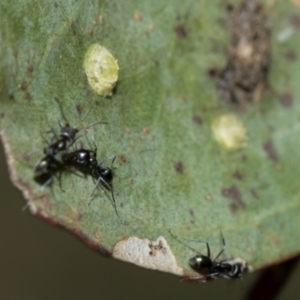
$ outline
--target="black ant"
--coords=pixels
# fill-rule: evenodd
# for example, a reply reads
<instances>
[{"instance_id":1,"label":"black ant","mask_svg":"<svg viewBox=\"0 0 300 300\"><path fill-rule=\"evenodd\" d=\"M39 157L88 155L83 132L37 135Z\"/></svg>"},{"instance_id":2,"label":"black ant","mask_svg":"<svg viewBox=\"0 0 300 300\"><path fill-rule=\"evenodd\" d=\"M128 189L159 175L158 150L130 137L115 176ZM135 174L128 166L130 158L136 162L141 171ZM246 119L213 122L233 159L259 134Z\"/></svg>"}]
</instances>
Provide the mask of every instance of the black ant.
<instances>
[{"instance_id":1,"label":"black ant","mask_svg":"<svg viewBox=\"0 0 300 300\"><path fill-rule=\"evenodd\" d=\"M223 246L222 248L215 258L213 260L211 257L210 247L208 242L200 241L201 240L188 239L186 240L194 241L206 244L207 250L207 255L198 254L194 256L189 259L189 264L192 269L199 273L199 275L195 276L186 276L183 280L195 282L200 282L198 283L214 280L220 277L227 279L233 279L242 278L244 272L249 270L246 262L241 259L226 258L220 261L216 260L222 255L225 250L225 240L223 235L221 231L221 235ZM197 252L194 248L188 247L193 251ZM201 273L205 273L205 275L200 274Z\"/></svg>"},{"instance_id":2,"label":"black ant","mask_svg":"<svg viewBox=\"0 0 300 300\"><path fill-rule=\"evenodd\" d=\"M97 148L95 144L95 150L90 150L82 149L76 150L73 152L64 154L62 157L64 164L71 166L75 168L81 172L86 175L90 175L97 180L95 187L92 193L92 196L95 189L99 183L107 190L111 191L112 199L116 214L120 218L117 210L116 203L114 195L112 183L113 179L113 173L112 169L102 165L107 161L112 160L112 166L116 157L117 156L112 156L100 162L97 161Z\"/></svg>"},{"instance_id":3,"label":"black ant","mask_svg":"<svg viewBox=\"0 0 300 300\"><path fill-rule=\"evenodd\" d=\"M54 130L49 131L55 135L52 138L51 143L48 147L43 150L45 155L38 163L34 169L34 178L38 183L42 185L40 189L42 189L46 186L51 183L53 177L58 171L60 175L64 167L62 163L55 158L58 153L66 150L73 145L76 140L76 134L80 131L76 128L72 128L66 118L61 104L56 97L54 99L58 104L60 108L61 114L66 123L64 127L60 124L61 129L58 137ZM104 122L98 122L93 125L100 123L106 123ZM55 140L55 142L52 141Z\"/></svg>"},{"instance_id":4,"label":"black ant","mask_svg":"<svg viewBox=\"0 0 300 300\"><path fill-rule=\"evenodd\" d=\"M78 131L78 129L71 127L68 122L67 122L61 106L56 97L55 100L59 104L61 111L62 115L66 122L65 126L60 125L61 129L58 137L53 130L51 130L54 135L51 140L52 142L48 147L44 149L45 156L38 162L34 169L34 177L35 181L42 185L40 189L42 189L46 186L51 183L53 175L61 171L63 168L63 164L54 157L60 152L66 150L75 142L75 138ZM52 141L55 140L55 142Z\"/></svg>"}]
</instances>

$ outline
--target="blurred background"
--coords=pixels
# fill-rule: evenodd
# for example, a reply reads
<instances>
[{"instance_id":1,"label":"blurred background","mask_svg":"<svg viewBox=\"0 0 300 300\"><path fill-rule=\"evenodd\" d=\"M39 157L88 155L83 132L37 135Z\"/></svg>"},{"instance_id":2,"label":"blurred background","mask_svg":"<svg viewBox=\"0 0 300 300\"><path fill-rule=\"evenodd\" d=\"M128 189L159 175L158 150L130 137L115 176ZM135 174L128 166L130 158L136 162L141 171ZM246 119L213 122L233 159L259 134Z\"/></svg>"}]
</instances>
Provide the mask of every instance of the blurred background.
<instances>
[{"instance_id":1,"label":"blurred background","mask_svg":"<svg viewBox=\"0 0 300 300\"><path fill-rule=\"evenodd\" d=\"M1 193L0 206L0 243L1 247L0 264L0 299L10 300L63 299L142 299L268 299L300 299L299 283L300 279L300 266L299 259L254 274L246 275L243 280L220 280L204 284L195 284L184 282L180 282L180 278L169 274L145 269L126 263L104 257L90 249L75 237L63 230L54 227L32 216L28 210L21 211L26 203L20 191L13 186L9 179L7 166L4 157L2 145L0 145L0 189ZM265 292L272 289L280 287L276 295L266 296Z\"/></svg>"}]
</instances>

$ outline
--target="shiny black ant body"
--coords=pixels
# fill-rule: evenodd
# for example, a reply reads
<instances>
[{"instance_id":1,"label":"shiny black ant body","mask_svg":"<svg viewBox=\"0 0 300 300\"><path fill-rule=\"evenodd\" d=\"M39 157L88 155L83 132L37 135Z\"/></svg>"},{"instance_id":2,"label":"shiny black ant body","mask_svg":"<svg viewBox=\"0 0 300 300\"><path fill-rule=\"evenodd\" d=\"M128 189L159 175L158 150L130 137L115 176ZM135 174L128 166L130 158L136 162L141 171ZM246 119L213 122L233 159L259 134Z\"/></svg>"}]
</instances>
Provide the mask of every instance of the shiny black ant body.
<instances>
[{"instance_id":1,"label":"shiny black ant body","mask_svg":"<svg viewBox=\"0 0 300 300\"><path fill-rule=\"evenodd\" d=\"M222 233L221 234L223 246L217 256L213 259L211 259L210 247L208 242L198 241L206 244L207 248L207 255L203 255L199 254L189 259L189 264L191 268L199 273L203 271L207 273L203 276L203 275L188 277L185 279L192 281L200 282L204 282L209 280L213 280L219 277L222 277L228 279L232 279L241 278L245 270L245 266L240 262L235 262L233 258L227 258L220 261L216 260L222 255L224 251L226 246L224 237Z\"/></svg>"},{"instance_id":2,"label":"shiny black ant body","mask_svg":"<svg viewBox=\"0 0 300 300\"><path fill-rule=\"evenodd\" d=\"M50 144L44 151L45 156L38 162L34 169L34 178L41 186L40 188L41 190L52 182L52 178L58 173L60 178L61 173L64 168L65 167L63 163L59 161L56 157L57 154L66 150L72 146L76 140L76 136L79 131L77 128L73 128L69 123L64 113L63 108L60 101L55 97L54 99L59 106L61 114L65 122L64 126L60 124L60 132L58 136L53 129L50 131L53 135ZM97 124L106 124L106 122L97 122L92 125L93 127Z\"/></svg>"},{"instance_id":3,"label":"shiny black ant body","mask_svg":"<svg viewBox=\"0 0 300 300\"><path fill-rule=\"evenodd\" d=\"M55 174L63 169L63 164L54 157L60 152L68 149L75 141L75 137L78 131L77 129L72 127L67 123L66 125L62 127L60 132L59 137L54 136L55 142L51 143L48 147L44 149L45 156L38 162L34 169L34 177L35 181L42 185L41 188L42 189L46 186L52 182L52 178Z\"/></svg>"},{"instance_id":4,"label":"shiny black ant body","mask_svg":"<svg viewBox=\"0 0 300 300\"><path fill-rule=\"evenodd\" d=\"M76 150L70 153L65 153L62 157L63 161L66 166L71 166L83 173L83 174L92 176L96 181L95 189L99 183L106 189L110 191L112 196L113 203L116 213L120 219L120 217L117 210L116 203L114 195L112 183L113 179L113 173L112 169L103 165L107 161L112 160L112 166L116 157L117 156L113 156L100 162L97 161L97 148L95 144L95 150L90 150L82 149Z\"/></svg>"},{"instance_id":5,"label":"shiny black ant body","mask_svg":"<svg viewBox=\"0 0 300 300\"><path fill-rule=\"evenodd\" d=\"M216 260L222 255L225 250L225 240L223 235L221 231L221 235L223 246L220 251L214 259L211 258L211 253L209 243L203 241L191 239L186 240L194 241L206 244L207 250L207 255L198 254L194 256L189 259L189 264L192 269L200 274L196 276L187 276L182 279L184 280L201 283L204 282L214 280L221 277L227 279L234 279L241 278L245 272L249 271L247 263L244 260L240 259L227 258L219 261ZM192 250L196 252L196 250L188 246Z\"/></svg>"}]
</instances>

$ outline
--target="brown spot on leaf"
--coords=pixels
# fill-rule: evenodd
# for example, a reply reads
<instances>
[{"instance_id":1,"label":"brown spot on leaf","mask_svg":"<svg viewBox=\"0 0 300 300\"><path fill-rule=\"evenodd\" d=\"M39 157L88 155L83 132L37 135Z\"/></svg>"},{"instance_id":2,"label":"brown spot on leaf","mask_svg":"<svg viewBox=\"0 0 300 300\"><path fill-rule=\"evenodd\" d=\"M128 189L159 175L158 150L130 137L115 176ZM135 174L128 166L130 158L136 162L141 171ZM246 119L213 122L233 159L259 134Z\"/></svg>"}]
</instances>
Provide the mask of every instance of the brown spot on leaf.
<instances>
[{"instance_id":1,"label":"brown spot on leaf","mask_svg":"<svg viewBox=\"0 0 300 300\"><path fill-rule=\"evenodd\" d=\"M245 203L243 202L241 194L238 188L234 185L228 188L223 188L221 192L222 196L232 199L233 201L230 205L231 211L232 213L236 213L238 209L245 209L246 207Z\"/></svg>"},{"instance_id":2,"label":"brown spot on leaf","mask_svg":"<svg viewBox=\"0 0 300 300\"><path fill-rule=\"evenodd\" d=\"M196 115L195 114L192 118L193 122L196 124L201 125L202 123L202 118L200 116Z\"/></svg>"},{"instance_id":3,"label":"brown spot on leaf","mask_svg":"<svg viewBox=\"0 0 300 300\"><path fill-rule=\"evenodd\" d=\"M278 246L280 243L280 241L277 235L272 234L271 239L272 240L274 244Z\"/></svg>"},{"instance_id":4,"label":"brown spot on leaf","mask_svg":"<svg viewBox=\"0 0 300 300\"><path fill-rule=\"evenodd\" d=\"M25 99L28 101L32 100L32 98L31 94L27 93L26 92Z\"/></svg>"},{"instance_id":5,"label":"brown spot on leaf","mask_svg":"<svg viewBox=\"0 0 300 300\"><path fill-rule=\"evenodd\" d=\"M0 117L2 120L5 116L5 113L2 112L0 115Z\"/></svg>"},{"instance_id":6,"label":"brown spot on leaf","mask_svg":"<svg viewBox=\"0 0 300 300\"><path fill-rule=\"evenodd\" d=\"M293 102L293 98L291 94L292 93L285 93L281 95L280 94L279 101L283 107L288 108L292 106Z\"/></svg>"},{"instance_id":7,"label":"brown spot on leaf","mask_svg":"<svg viewBox=\"0 0 300 300\"><path fill-rule=\"evenodd\" d=\"M205 196L205 200L209 202L213 200L212 196L208 194L208 195Z\"/></svg>"},{"instance_id":8,"label":"brown spot on leaf","mask_svg":"<svg viewBox=\"0 0 300 300\"><path fill-rule=\"evenodd\" d=\"M9 93L8 97L10 101L11 100L14 100L14 94L13 93Z\"/></svg>"},{"instance_id":9,"label":"brown spot on leaf","mask_svg":"<svg viewBox=\"0 0 300 300\"><path fill-rule=\"evenodd\" d=\"M176 163L175 163L174 167L177 173L182 174L183 174L184 170L184 168L182 162L178 162Z\"/></svg>"},{"instance_id":10,"label":"brown spot on leaf","mask_svg":"<svg viewBox=\"0 0 300 300\"><path fill-rule=\"evenodd\" d=\"M25 154L24 152L22 156L23 160L24 161L26 161L24 162L29 163L30 159L30 155L26 152Z\"/></svg>"},{"instance_id":11,"label":"brown spot on leaf","mask_svg":"<svg viewBox=\"0 0 300 300\"><path fill-rule=\"evenodd\" d=\"M88 33L92 38L93 36L93 29L91 28L88 29Z\"/></svg>"},{"instance_id":12,"label":"brown spot on leaf","mask_svg":"<svg viewBox=\"0 0 300 300\"><path fill-rule=\"evenodd\" d=\"M71 27L72 33L75 37L77 33L76 30L75 22L73 20L71 23Z\"/></svg>"},{"instance_id":13,"label":"brown spot on leaf","mask_svg":"<svg viewBox=\"0 0 300 300\"><path fill-rule=\"evenodd\" d=\"M81 116L83 111L83 107L79 104L75 104L77 105L75 107L77 112L79 116Z\"/></svg>"},{"instance_id":14,"label":"brown spot on leaf","mask_svg":"<svg viewBox=\"0 0 300 300\"><path fill-rule=\"evenodd\" d=\"M234 178L241 181L244 179L244 174L243 174L237 170L232 174L233 178Z\"/></svg>"},{"instance_id":15,"label":"brown spot on leaf","mask_svg":"<svg viewBox=\"0 0 300 300\"><path fill-rule=\"evenodd\" d=\"M194 217L194 213L193 209L189 209L189 214L190 212L191 217Z\"/></svg>"},{"instance_id":16,"label":"brown spot on leaf","mask_svg":"<svg viewBox=\"0 0 300 300\"><path fill-rule=\"evenodd\" d=\"M103 15L99 15L98 17L98 21L101 25L102 24L104 23L104 19Z\"/></svg>"},{"instance_id":17,"label":"brown spot on leaf","mask_svg":"<svg viewBox=\"0 0 300 300\"><path fill-rule=\"evenodd\" d=\"M255 199L258 199L259 197L257 192L256 189L252 188L251 187L250 191L252 195Z\"/></svg>"},{"instance_id":18,"label":"brown spot on leaf","mask_svg":"<svg viewBox=\"0 0 300 300\"><path fill-rule=\"evenodd\" d=\"M264 143L263 147L269 158L275 162L277 162L279 158L278 157L277 153L272 140L268 140L268 141Z\"/></svg>"},{"instance_id":19,"label":"brown spot on leaf","mask_svg":"<svg viewBox=\"0 0 300 300\"><path fill-rule=\"evenodd\" d=\"M299 30L300 28L300 16L295 14L294 14L290 16L290 23L295 29Z\"/></svg>"},{"instance_id":20,"label":"brown spot on leaf","mask_svg":"<svg viewBox=\"0 0 300 300\"><path fill-rule=\"evenodd\" d=\"M26 89L27 91L27 83L24 81L23 81L20 86L21 90L25 91Z\"/></svg>"},{"instance_id":21,"label":"brown spot on leaf","mask_svg":"<svg viewBox=\"0 0 300 300\"><path fill-rule=\"evenodd\" d=\"M176 34L178 38L182 39L187 37L187 32L185 28L182 24L178 24L174 29Z\"/></svg>"},{"instance_id":22,"label":"brown spot on leaf","mask_svg":"<svg viewBox=\"0 0 300 300\"><path fill-rule=\"evenodd\" d=\"M287 51L284 56L285 56L285 58L289 61L293 62L294 61L297 59L297 56L295 52L293 51Z\"/></svg>"},{"instance_id":23,"label":"brown spot on leaf","mask_svg":"<svg viewBox=\"0 0 300 300\"><path fill-rule=\"evenodd\" d=\"M137 21L141 21L142 19L142 17L139 11L135 11L134 14L134 19Z\"/></svg>"},{"instance_id":24,"label":"brown spot on leaf","mask_svg":"<svg viewBox=\"0 0 300 300\"><path fill-rule=\"evenodd\" d=\"M125 155L124 154L120 154L119 157L122 162L125 163L127 162L127 159Z\"/></svg>"},{"instance_id":25,"label":"brown spot on leaf","mask_svg":"<svg viewBox=\"0 0 300 300\"><path fill-rule=\"evenodd\" d=\"M33 66L34 65L29 65L27 69L27 72L30 74L32 74L34 69Z\"/></svg>"},{"instance_id":26,"label":"brown spot on leaf","mask_svg":"<svg viewBox=\"0 0 300 300\"><path fill-rule=\"evenodd\" d=\"M148 126L144 126L146 127L143 127L143 133L148 134L150 130Z\"/></svg>"},{"instance_id":27,"label":"brown spot on leaf","mask_svg":"<svg viewBox=\"0 0 300 300\"><path fill-rule=\"evenodd\" d=\"M270 31L267 25L267 18L262 5L255 1L242 0L239 5L227 7L227 27L229 31L231 40L226 64L222 70L210 70L210 74L214 77L220 98L243 109L250 102L259 100L261 96L268 88L267 77L270 64Z\"/></svg>"}]
</instances>

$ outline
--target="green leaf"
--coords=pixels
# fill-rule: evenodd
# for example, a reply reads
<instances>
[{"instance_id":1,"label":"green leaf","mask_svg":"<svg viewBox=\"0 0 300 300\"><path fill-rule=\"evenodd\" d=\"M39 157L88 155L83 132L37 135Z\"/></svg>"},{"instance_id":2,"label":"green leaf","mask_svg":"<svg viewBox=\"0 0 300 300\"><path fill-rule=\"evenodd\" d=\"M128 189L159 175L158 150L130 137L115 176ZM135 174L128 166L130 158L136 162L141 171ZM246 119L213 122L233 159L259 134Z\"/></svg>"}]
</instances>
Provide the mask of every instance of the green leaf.
<instances>
[{"instance_id":1,"label":"green leaf","mask_svg":"<svg viewBox=\"0 0 300 300\"><path fill-rule=\"evenodd\" d=\"M206 255L206 245L180 239L191 238L209 241L213 256L221 250L220 229L226 238L227 256L244 258L255 269L283 260L300 252L299 234L300 216L299 185L300 171L299 106L300 88L298 83L299 67L290 60L300 58L300 36L290 21L299 17L291 3L264 2L272 29L272 65L270 76L271 93L242 111L221 102L207 70L224 66L229 41L227 32L220 20L225 18L225 8L210 1L118 1L33 1L13 2L5 0L0 3L0 112L1 136L5 147L12 180L23 191L32 213L77 234L91 246L103 252L144 266L180 274L194 274L187 262L193 254L186 244ZM99 162L113 155L117 156L115 163L114 192L121 220L116 216L110 193L97 187L92 203L90 198L95 185L91 177L83 178L64 171L61 179L62 191L56 177L52 185L40 191L40 187L33 179L33 168L44 155L43 150L47 145L43 137L49 138L48 130L60 131L59 122L64 122L59 105L53 100L57 96L71 126L81 129L76 145L93 150L92 138L97 142ZM84 57L89 46L96 43L107 48L118 62L120 69L116 89L111 97L98 96L89 85L83 65ZM219 116L234 114L247 132L246 146L229 152L215 140L211 126ZM109 123L92 126L87 131L82 128L100 121ZM292 39L284 31L292 33Z\"/></svg>"}]
</instances>

